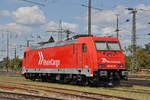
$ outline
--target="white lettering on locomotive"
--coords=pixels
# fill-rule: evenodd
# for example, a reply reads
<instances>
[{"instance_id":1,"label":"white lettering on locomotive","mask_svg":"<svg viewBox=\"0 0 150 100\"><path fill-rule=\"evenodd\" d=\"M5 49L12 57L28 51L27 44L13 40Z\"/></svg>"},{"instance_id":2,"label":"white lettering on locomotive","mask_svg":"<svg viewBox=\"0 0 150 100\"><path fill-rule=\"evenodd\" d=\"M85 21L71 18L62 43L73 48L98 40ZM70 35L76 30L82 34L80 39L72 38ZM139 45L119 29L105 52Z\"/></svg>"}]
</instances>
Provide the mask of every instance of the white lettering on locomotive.
<instances>
[{"instance_id":1,"label":"white lettering on locomotive","mask_svg":"<svg viewBox=\"0 0 150 100\"><path fill-rule=\"evenodd\" d=\"M60 64L60 60L53 60L55 59L46 60L44 59L43 54L42 52L38 52L39 58L39 60L38 64L41 65L56 65L57 68Z\"/></svg>"},{"instance_id":2,"label":"white lettering on locomotive","mask_svg":"<svg viewBox=\"0 0 150 100\"><path fill-rule=\"evenodd\" d=\"M102 59L102 63L122 63L119 61L110 61L105 58L100 58Z\"/></svg>"},{"instance_id":3,"label":"white lettering on locomotive","mask_svg":"<svg viewBox=\"0 0 150 100\"><path fill-rule=\"evenodd\" d=\"M116 67L116 65L107 65L107 67Z\"/></svg>"}]
</instances>

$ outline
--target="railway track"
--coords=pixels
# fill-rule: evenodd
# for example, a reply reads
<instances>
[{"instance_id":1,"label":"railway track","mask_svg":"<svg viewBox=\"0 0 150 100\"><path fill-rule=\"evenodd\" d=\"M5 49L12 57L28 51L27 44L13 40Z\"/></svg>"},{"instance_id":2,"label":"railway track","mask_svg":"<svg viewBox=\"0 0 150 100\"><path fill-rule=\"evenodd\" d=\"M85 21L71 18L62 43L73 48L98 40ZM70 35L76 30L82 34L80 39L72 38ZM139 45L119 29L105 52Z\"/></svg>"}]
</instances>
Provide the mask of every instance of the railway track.
<instances>
[{"instance_id":1,"label":"railway track","mask_svg":"<svg viewBox=\"0 0 150 100\"><path fill-rule=\"evenodd\" d=\"M139 78L150 79L150 76L148 75L129 75L128 78Z\"/></svg>"},{"instance_id":2,"label":"railway track","mask_svg":"<svg viewBox=\"0 0 150 100\"><path fill-rule=\"evenodd\" d=\"M21 83L7 82L7 83L16 85L17 86L21 85L20 86L25 88L29 88L31 89L32 87L37 88L36 90L44 91L46 92L59 94L64 96L68 98L79 98L83 100L107 100L111 98L113 98L121 100L137 100L135 99L122 97L116 96L108 95L97 93L84 92L82 91L69 89L59 88L47 86L35 85Z\"/></svg>"},{"instance_id":3,"label":"railway track","mask_svg":"<svg viewBox=\"0 0 150 100\"><path fill-rule=\"evenodd\" d=\"M134 89L136 90L130 90L120 89L122 90L118 89L108 89L111 90L119 91L126 92L137 93L150 94L150 91L146 90Z\"/></svg>"},{"instance_id":4,"label":"railway track","mask_svg":"<svg viewBox=\"0 0 150 100\"><path fill-rule=\"evenodd\" d=\"M79 99L84 100L106 100L106 99L101 97L101 98L92 97L88 96L80 95L70 93L66 93L62 91L60 91L56 90L58 91L54 90L41 89L37 88L39 89L33 90L37 92L35 93L38 93L38 91L42 91L50 93L54 93L55 95L55 92L58 96L58 94L64 96L62 98L66 100L68 100L69 97L69 100L76 99L74 100L78 99L81 100ZM15 84L15 86L11 86L12 87L17 89L18 91L18 89L25 90L26 88L30 88L29 91L33 91L30 86L25 86L25 87L19 84ZM19 86L23 88L18 88L16 86ZM5 84L4 87L0 86L3 88L6 88ZM12 83L10 84L12 85Z\"/></svg>"},{"instance_id":5,"label":"railway track","mask_svg":"<svg viewBox=\"0 0 150 100\"><path fill-rule=\"evenodd\" d=\"M12 98L12 97L0 96L1 100L18 100L20 99Z\"/></svg>"},{"instance_id":6,"label":"railway track","mask_svg":"<svg viewBox=\"0 0 150 100\"><path fill-rule=\"evenodd\" d=\"M8 92L0 91L0 98L4 100L63 100L65 99L60 99L52 97L47 97L35 95L26 94L20 93Z\"/></svg>"},{"instance_id":7,"label":"railway track","mask_svg":"<svg viewBox=\"0 0 150 100\"><path fill-rule=\"evenodd\" d=\"M121 81L122 84L134 85L145 86L150 86L150 80L144 80L134 79L130 79L127 81Z\"/></svg>"}]
</instances>

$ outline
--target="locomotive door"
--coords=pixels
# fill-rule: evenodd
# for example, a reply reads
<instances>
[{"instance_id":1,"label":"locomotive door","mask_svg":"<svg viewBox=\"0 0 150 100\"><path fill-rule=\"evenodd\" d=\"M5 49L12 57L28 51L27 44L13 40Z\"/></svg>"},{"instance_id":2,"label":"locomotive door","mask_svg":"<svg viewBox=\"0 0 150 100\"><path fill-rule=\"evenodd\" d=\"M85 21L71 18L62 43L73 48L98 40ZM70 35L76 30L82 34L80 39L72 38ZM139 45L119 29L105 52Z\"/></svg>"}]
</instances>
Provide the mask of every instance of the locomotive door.
<instances>
[{"instance_id":1,"label":"locomotive door","mask_svg":"<svg viewBox=\"0 0 150 100\"><path fill-rule=\"evenodd\" d=\"M82 44L76 44L75 47L75 56L76 60L75 58L76 67L78 68L82 68L83 66L83 61L82 48Z\"/></svg>"},{"instance_id":2,"label":"locomotive door","mask_svg":"<svg viewBox=\"0 0 150 100\"><path fill-rule=\"evenodd\" d=\"M76 44L75 46L76 50L75 48L76 60L76 65L80 68L88 67L88 59L87 52L87 48L86 44Z\"/></svg>"},{"instance_id":3,"label":"locomotive door","mask_svg":"<svg viewBox=\"0 0 150 100\"><path fill-rule=\"evenodd\" d=\"M82 67L84 68L88 68L88 61L89 63L88 58L87 46L84 42L82 45L82 63L83 61Z\"/></svg>"}]
</instances>

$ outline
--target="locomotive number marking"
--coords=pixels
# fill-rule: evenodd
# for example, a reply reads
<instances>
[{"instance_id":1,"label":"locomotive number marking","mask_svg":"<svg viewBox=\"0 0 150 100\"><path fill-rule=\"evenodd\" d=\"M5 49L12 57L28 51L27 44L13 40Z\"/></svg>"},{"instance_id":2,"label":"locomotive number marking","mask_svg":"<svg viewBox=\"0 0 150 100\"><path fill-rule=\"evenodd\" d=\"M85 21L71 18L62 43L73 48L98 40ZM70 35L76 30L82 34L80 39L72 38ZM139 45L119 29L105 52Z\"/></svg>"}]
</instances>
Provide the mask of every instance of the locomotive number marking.
<instances>
[{"instance_id":1,"label":"locomotive number marking","mask_svg":"<svg viewBox=\"0 0 150 100\"><path fill-rule=\"evenodd\" d=\"M116 65L107 65L107 67L116 67Z\"/></svg>"}]
</instances>

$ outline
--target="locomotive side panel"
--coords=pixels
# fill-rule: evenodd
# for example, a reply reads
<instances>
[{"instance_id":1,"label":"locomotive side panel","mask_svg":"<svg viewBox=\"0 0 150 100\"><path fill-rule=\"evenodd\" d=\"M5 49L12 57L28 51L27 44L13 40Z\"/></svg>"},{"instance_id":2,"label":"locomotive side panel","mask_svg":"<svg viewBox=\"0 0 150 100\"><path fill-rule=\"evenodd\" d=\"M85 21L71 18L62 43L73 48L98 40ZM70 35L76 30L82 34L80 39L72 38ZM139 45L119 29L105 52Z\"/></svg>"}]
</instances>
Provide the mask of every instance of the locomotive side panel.
<instances>
[{"instance_id":1,"label":"locomotive side panel","mask_svg":"<svg viewBox=\"0 0 150 100\"><path fill-rule=\"evenodd\" d=\"M26 59L26 61L28 60L24 66L25 66L23 72L24 73L54 73L71 74L83 74L87 76L90 76L90 68L86 69L83 69L83 63L82 46L79 44L73 44L75 45L70 45L59 47L51 48L47 48L38 50L34 50L27 53L28 56L25 59L24 57L24 62Z\"/></svg>"}]
</instances>

